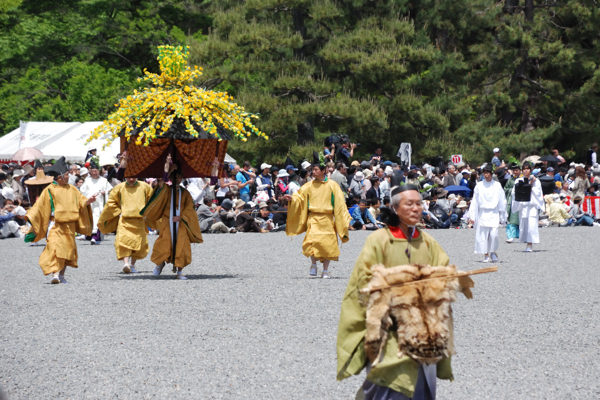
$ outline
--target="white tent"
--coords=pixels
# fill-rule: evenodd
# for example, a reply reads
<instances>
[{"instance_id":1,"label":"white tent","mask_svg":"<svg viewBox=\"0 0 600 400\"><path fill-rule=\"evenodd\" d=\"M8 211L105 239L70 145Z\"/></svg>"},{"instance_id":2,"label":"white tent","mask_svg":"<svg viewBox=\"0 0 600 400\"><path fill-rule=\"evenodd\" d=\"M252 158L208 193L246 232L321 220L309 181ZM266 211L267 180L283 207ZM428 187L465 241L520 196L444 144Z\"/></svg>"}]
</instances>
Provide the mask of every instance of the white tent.
<instances>
[{"instance_id":1,"label":"white tent","mask_svg":"<svg viewBox=\"0 0 600 400\"><path fill-rule=\"evenodd\" d=\"M29 138L28 147L35 147L44 153L43 148L49 144L57 140L62 136L69 132L70 130L82 124L78 122L28 122L26 127ZM17 128L0 138L0 160L11 160L12 156L19 150L20 136L20 128Z\"/></svg>"},{"instance_id":2,"label":"white tent","mask_svg":"<svg viewBox=\"0 0 600 400\"><path fill-rule=\"evenodd\" d=\"M116 157L120 152L120 139L115 140L103 150L103 146L106 142L107 136L103 136L99 139L93 141L86 145L85 143L95 128L102 124L102 121L81 122L27 122L26 127L29 138L28 147L34 147L40 150L44 155L43 160L57 159L64 155L67 163L83 163L88 150L95 148L101 165L113 164L117 162ZM20 133L20 127L0 138L0 161L9 161L19 149ZM233 164L237 161L226 153L225 162Z\"/></svg>"},{"instance_id":3,"label":"white tent","mask_svg":"<svg viewBox=\"0 0 600 400\"><path fill-rule=\"evenodd\" d=\"M85 157L89 149L97 149L101 164L115 164L116 158L120 151L120 141L117 139L112 142L110 147L102 148L106 140L105 136L93 141L86 145L85 143L94 129L102 124L102 121L92 121L81 124L60 137L61 138L40 149L43 153L45 159L57 159L64 155L67 162L76 162L81 163L85 161ZM107 161L103 161L106 157Z\"/></svg>"}]
</instances>

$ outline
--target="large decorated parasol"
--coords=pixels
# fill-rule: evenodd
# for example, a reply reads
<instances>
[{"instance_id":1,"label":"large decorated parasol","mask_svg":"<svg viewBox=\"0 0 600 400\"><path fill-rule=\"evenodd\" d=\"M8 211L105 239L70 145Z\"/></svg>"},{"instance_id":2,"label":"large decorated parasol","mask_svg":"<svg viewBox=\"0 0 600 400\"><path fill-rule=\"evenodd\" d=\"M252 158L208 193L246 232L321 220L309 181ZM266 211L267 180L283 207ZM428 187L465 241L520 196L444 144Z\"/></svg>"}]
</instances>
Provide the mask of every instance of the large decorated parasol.
<instances>
[{"instance_id":1,"label":"large decorated parasol","mask_svg":"<svg viewBox=\"0 0 600 400\"><path fill-rule=\"evenodd\" d=\"M246 112L244 108L233 102L233 98L226 93L209 90L193 85L202 74L202 68L187 66L188 47L158 46L161 75L144 71L145 76L137 81L148 83L147 87L122 99L115 106L119 108L101 125L94 130L88 141L108 136L105 146L120 138L121 152L127 155L126 177L146 178L163 176L165 162L170 159L177 164L184 177L210 177L215 181L221 172L227 148L227 141L236 136L245 142L252 135L269 138L251 122L259 116ZM175 207L175 189L171 206ZM173 242L173 253L177 245Z\"/></svg>"}]
</instances>

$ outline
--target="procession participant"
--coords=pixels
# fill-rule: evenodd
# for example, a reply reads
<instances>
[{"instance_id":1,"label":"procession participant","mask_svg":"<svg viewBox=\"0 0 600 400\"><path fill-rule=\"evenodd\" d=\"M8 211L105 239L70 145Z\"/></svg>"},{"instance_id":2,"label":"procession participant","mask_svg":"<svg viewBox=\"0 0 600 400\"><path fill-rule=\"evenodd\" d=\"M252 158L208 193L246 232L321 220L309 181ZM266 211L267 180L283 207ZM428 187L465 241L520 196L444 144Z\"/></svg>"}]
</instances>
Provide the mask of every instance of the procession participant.
<instances>
[{"instance_id":1,"label":"procession participant","mask_svg":"<svg viewBox=\"0 0 600 400\"><path fill-rule=\"evenodd\" d=\"M519 238L521 243L528 243L524 252L532 252L532 243L539 243L539 233L538 228L539 212L544 210L544 205L543 194L540 182L536 177L531 174L532 170L530 162L525 162L522 167L523 177L516 179L515 186L521 182L528 181L532 187L530 201L516 201L515 196L515 188L512 189L512 211L519 212Z\"/></svg>"},{"instance_id":2,"label":"procession participant","mask_svg":"<svg viewBox=\"0 0 600 400\"><path fill-rule=\"evenodd\" d=\"M123 273L137 273L135 266L137 260L145 258L149 251L147 236L146 221L140 213L152 195L152 189L150 185L135 178L125 178L126 181L115 186L110 193L108 201L101 214L97 226L101 233L106 234L117 231L114 243L118 260L123 260Z\"/></svg>"},{"instance_id":3,"label":"procession participant","mask_svg":"<svg viewBox=\"0 0 600 400\"><path fill-rule=\"evenodd\" d=\"M506 200L504 192L500 183L492 180L492 167L489 163L483 169L484 180L480 182L476 185L470 208L470 221L476 228L475 239L475 253L484 254L484 263L490 262L490 254L493 262L498 261L497 253L498 243L498 226L506 221Z\"/></svg>"},{"instance_id":4,"label":"procession participant","mask_svg":"<svg viewBox=\"0 0 600 400\"><path fill-rule=\"evenodd\" d=\"M367 375L363 385L356 397L367 399L392 399L396 400L421 399L435 399L436 383L436 376L441 379L453 379L450 358L444 358L436 364L425 365L417 362L408 356L398 357L398 344L396 335L392 332L388 337L384 351L383 360L373 369L367 358L364 344L366 331L366 306L359 299L359 290L367 286L372 276L371 267L380 263L387 268L410 264L441 266L449 266L449 258L442 248L430 235L415 226L421 220L422 210L422 199L417 186L407 184L391 188L391 207L382 211L382 220L388 227L376 231L368 237L352 272L342 301L337 340L337 379L342 380L359 373L366 367Z\"/></svg>"},{"instance_id":5,"label":"procession participant","mask_svg":"<svg viewBox=\"0 0 600 400\"><path fill-rule=\"evenodd\" d=\"M90 240L91 244L94 245L101 242L102 238L101 233L98 229L97 225L102 211L106 202L109 193L112 187L108 181L104 177L100 176L100 172L99 167L93 158L90 162L89 171L90 176L86 178L80 190L83 195L87 197L95 196L96 200L92 205L92 209L94 222L93 226L92 235L87 237L86 240Z\"/></svg>"},{"instance_id":6,"label":"procession participant","mask_svg":"<svg viewBox=\"0 0 600 400\"><path fill-rule=\"evenodd\" d=\"M52 177L45 174L43 165L40 160L36 160L35 165L35 177L27 179L24 183L26 188L27 195L29 199L30 205L34 205L44 189L51 183L54 181Z\"/></svg>"},{"instance_id":7,"label":"procession participant","mask_svg":"<svg viewBox=\"0 0 600 400\"><path fill-rule=\"evenodd\" d=\"M511 163L508 168L511 172L511 176L505 185L504 190L506 199L507 219L506 231L507 237L506 243L513 243L514 239L519 239L519 212L512 210L512 190L516 180L520 177L521 173L519 165L515 163Z\"/></svg>"},{"instance_id":8,"label":"procession participant","mask_svg":"<svg viewBox=\"0 0 600 400\"><path fill-rule=\"evenodd\" d=\"M67 266L78 268L78 257L75 239L75 233L91 235L93 219L90 205L96 200L95 196L88 198L84 196L74 187L68 184L69 175L63 156L52 166L47 169L46 173L53 176L55 181L42 191L41 195L25 217L31 227L25 238L25 242L37 242L45 238L47 243L39 258L39 264L45 275L53 274L51 283L55 284L67 282L64 277Z\"/></svg>"},{"instance_id":9,"label":"procession participant","mask_svg":"<svg viewBox=\"0 0 600 400\"><path fill-rule=\"evenodd\" d=\"M293 195L286 195L282 197L288 201L288 214L286 222L286 235L293 236L306 232L302 247L304 256L311 257L310 276L317 276L317 261L321 261L323 265L322 278L329 279L329 264L331 260L337 261L340 254L337 238L338 235L344 244L348 239L348 229L351 218L345 204L344 194L337 183L333 182L325 176L326 166L316 157L312 167L314 179L306 183Z\"/></svg>"},{"instance_id":10,"label":"procession participant","mask_svg":"<svg viewBox=\"0 0 600 400\"><path fill-rule=\"evenodd\" d=\"M202 243L203 241L197 216L194 207L194 203L188 191L180 186L184 176L179 172L176 164L164 166L172 180L172 186L165 186L165 180L159 180L152 196L140 213L151 223L157 223L161 221L159 227L160 234L155 243L152 251L151 260L156 266L153 271L154 276L160 275L166 263L172 263L177 273L176 278L182 280L188 279L183 274L183 268L190 264L192 259L191 243ZM173 189L177 188L175 196L175 207L172 207ZM173 243L175 243L175 256L173 260ZM170 164L170 155L166 163ZM175 223L174 233L172 229Z\"/></svg>"}]
</instances>

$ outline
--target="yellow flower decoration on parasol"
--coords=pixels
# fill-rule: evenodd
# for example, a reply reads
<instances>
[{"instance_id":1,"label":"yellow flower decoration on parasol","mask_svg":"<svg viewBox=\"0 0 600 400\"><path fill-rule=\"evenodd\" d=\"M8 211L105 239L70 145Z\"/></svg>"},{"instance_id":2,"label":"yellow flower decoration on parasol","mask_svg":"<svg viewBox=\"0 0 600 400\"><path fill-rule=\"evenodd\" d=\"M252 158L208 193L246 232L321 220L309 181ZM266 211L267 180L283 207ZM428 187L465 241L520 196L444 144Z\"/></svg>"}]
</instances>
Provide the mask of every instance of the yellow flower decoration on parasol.
<instances>
[{"instance_id":1,"label":"yellow flower decoration on parasol","mask_svg":"<svg viewBox=\"0 0 600 400\"><path fill-rule=\"evenodd\" d=\"M132 133L137 135L135 144L147 146L153 139L166 133L176 118L183 119L187 133L196 138L200 135L193 125L199 126L206 132L216 138L222 139L216 127L220 126L245 141L253 134L268 140L268 136L263 133L252 123L252 119L257 119L258 115L249 113L242 107L233 102L233 98L225 92L217 92L195 87L192 81L202 75L202 69L196 66L192 69L187 64L188 46L158 46L159 54L158 59L161 71L160 75L149 72L144 68L144 78L138 78L138 82L147 81L152 84L141 91L134 90L134 94L123 98L115 106L119 108L93 131L88 141L97 139L106 134L110 134L105 147L111 143L123 132L129 142ZM144 128L140 131L133 131L140 127Z\"/></svg>"}]
</instances>

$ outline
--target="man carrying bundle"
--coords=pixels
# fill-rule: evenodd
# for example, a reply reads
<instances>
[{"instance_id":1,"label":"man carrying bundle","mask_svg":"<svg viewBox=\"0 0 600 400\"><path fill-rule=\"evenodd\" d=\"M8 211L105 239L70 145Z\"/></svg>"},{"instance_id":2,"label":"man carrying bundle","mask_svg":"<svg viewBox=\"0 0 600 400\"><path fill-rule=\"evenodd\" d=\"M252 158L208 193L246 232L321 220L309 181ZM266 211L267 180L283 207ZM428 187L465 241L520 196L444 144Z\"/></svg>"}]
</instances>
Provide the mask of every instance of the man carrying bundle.
<instances>
[{"instance_id":1,"label":"man carrying bundle","mask_svg":"<svg viewBox=\"0 0 600 400\"><path fill-rule=\"evenodd\" d=\"M183 268L190 264L192 259L191 243L202 243L203 241L197 216L194 207L194 202L188 191L180 186L184 176L178 170L176 164L170 164L170 155L165 166L167 178L171 176L172 186L165 186L165 180L158 180L158 185L149 201L140 213L149 223L157 223L161 220L159 228L160 234L154 245L152 253L151 260L156 266L153 272L155 276L160 275L166 263L172 263L177 273L176 278L182 280L188 279L183 275ZM171 200L175 197L175 207ZM175 196L172 195L175 190Z\"/></svg>"},{"instance_id":2,"label":"man carrying bundle","mask_svg":"<svg viewBox=\"0 0 600 400\"><path fill-rule=\"evenodd\" d=\"M408 355L398 356L398 342L395 335L382 333L388 337L382 351L384 359L372 361L377 365L373 368L365 349L367 326L367 308L359 298L360 290L366 288L373 275L372 267L379 265L389 269L393 267L418 264L443 267L449 265L449 258L439 244L429 235L416 227L422 216L422 199L417 186L407 184L391 188L391 208L382 210L380 217L387 227L376 231L368 237L355 265L342 301L337 341L337 379L342 380L359 373L366 367L368 376L356 397L370 400L381 399L405 400L412 399L435 399L436 387L436 377L442 379L453 379L450 357L443 357L440 361L428 365L416 361Z\"/></svg>"},{"instance_id":3,"label":"man carrying bundle","mask_svg":"<svg viewBox=\"0 0 600 400\"><path fill-rule=\"evenodd\" d=\"M348 231L351 218L346 206L344 194L341 190L339 185L326 177L326 167L315 153L312 167L314 179L304 185L293 196L287 195L282 197L289 202L286 226L286 235L293 236L306 232L302 247L304 256L311 258L310 276L317 276L317 261L321 261L323 265L322 278L329 279L329 264L331 260L337 261L340 253L337 239L338 235L344 243L348 241Z\"/></svg>"},{"instance_id":4,"label":"man carrying bundle","mask_svg":"<svg viewBox=\"0 0 600 400\"><path fill-rule=\"evenodd\" d=\"M146 220L139 214L150 199L152 192L151 186L134 178L126 178L126 182L116 185L110 193L109 199L100 216L97 227L104 235L116 231L115 246L118 261L123 259L123 273L137 273L135 266L137 260L145 258L149 251L147 236Z\"/></svg>"},{"instance_id":5,"label":"man carrying bundle","mask_svg":"<svg viewBox=\"0 0 600 400\"><path fill-rule=\"evenodd\" d=\"M90 235L92 230L92 211L90 206L96 199L95 195L89 198L84 197L75 187L68 184L69 173L63 156L54 165L46 170L46 174L53 176L55 181L42 191L41 195L25 217L31 224L31 228L25 238L25 242L37 242L45 238L48 243L40 256L39 264L45 275L53 274L51 284L67 283L64 277L67 266L77 268L78 257L75 237L76 233Z\"/></svg>"}]
</instances>

